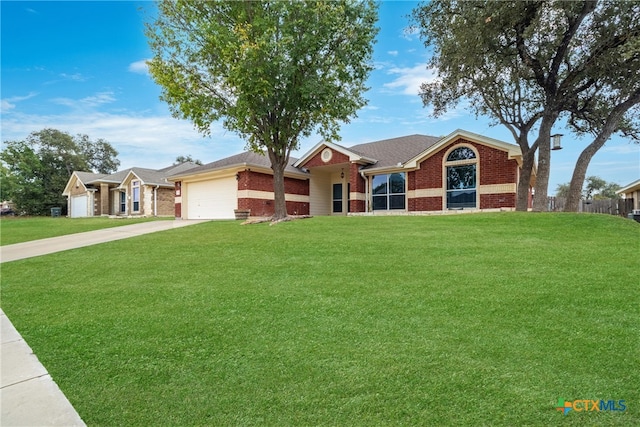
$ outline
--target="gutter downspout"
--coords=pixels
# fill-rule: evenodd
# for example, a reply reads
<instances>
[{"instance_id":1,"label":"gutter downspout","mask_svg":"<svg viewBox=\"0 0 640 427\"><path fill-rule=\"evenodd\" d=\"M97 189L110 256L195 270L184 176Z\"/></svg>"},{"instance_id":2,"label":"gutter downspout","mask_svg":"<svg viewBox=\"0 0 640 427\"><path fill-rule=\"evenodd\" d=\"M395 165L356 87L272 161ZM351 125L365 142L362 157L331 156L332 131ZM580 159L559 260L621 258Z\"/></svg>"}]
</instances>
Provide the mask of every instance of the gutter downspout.
<instances>
[{"instance_id":1,"label":"gutter downspout","mask_svg":"<svg viewBox=\"0 0 640 427\"><path fill-rule=\"evenodd\" d=\"M369 198L368 191L369 193L369 188L368 180L364 173L364 171L360 170L360 175L363 179L365 182L365 212L368 213L369 211Z\"/></svg>"},{"instance_id":2,"label":"gutter downspout","mask_svg":"<svg viewBox=\"0 0 640 427\"><path fill-rule=\"evenodd\" d=\"M159 187L159 185L155 185L157 186L154 189L154 215L155 217L159 216L157 214L158 209L157 208L157 191Z\"/></svg>"}]
</instances>

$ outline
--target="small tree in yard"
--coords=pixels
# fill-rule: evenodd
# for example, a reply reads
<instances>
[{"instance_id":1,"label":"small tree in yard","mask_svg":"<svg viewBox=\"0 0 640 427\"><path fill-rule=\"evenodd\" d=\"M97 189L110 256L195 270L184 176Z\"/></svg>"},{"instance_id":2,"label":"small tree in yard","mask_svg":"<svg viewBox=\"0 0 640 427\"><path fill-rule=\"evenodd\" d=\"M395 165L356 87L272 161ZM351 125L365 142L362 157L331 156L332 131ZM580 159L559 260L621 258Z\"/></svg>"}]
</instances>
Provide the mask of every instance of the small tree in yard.
<instances>
[{"instance_id":1,"label":"small tree in yard","mask_svg":"<svg viewBox=\"0 0 640 427\"><path fill-rule=\"evenodd\" d=\"M243 2L229 1L162 1L158 3L159 15L146 31L154 56L149 65L151 75L162 88L162 99L168 103L174 116L191 120L200 132L207 135L213 122L223 118L223 126L247 139L248 148L259 153L267 152L273 172L275 207L274 221L286 217L284 171L292 151L299 147L300 138L309 136L316 129L328 140L338 140L339 122L348 122L364 104L365 82L372 67L371 60L376 29L377 11L374 1L343 1L334 2L258 1Z\"/></svg>"}]
</instances>

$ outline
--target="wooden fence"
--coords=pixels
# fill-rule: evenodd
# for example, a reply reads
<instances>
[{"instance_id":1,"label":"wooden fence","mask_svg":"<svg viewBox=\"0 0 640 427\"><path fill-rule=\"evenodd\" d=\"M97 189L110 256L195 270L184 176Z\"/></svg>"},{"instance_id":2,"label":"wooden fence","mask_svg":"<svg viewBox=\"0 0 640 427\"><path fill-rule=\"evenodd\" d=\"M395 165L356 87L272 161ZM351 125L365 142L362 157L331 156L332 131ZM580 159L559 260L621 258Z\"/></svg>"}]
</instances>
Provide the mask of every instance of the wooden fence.
<instances>
[{"instance_id":1,"label":"wooden fence","mask_svg":"<svg viewBox=\"0 0 640 427\"><path fill-rule=\"evenodd\" d=\"M633 210L633 198L628 199L613 199L591 200L580 200L578 212L593 213L598 213L616 215L626 217ZM548 210L551 211L560 212L564 211L566 199L561 197L548 197Z\"/></svg>"}]
</instances>

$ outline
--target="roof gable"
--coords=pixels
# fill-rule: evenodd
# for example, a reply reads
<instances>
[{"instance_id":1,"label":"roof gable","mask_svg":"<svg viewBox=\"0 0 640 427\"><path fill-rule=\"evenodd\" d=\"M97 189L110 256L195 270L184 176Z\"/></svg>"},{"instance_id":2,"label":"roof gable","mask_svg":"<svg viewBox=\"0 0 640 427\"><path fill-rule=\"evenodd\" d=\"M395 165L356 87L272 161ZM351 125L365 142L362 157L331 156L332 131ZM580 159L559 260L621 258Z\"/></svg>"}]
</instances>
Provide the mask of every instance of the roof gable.
<instances>
[{"instance_id":1,"label":"roof gable","mask_svg":"<svg viewBox=\"0 0 640 427\"><path fill-rule=\"evenodd\" d=\"M326 141L322 141L317 144L296 162L292 166L299 168L304 167L305 164L319 153L326 148L330 148L348 157L350 162L371 164L376 163L376 159L368 157L349 148L344 147L340 145Z\"/></svg>"},{"instance_id":2,"label":"roof gable","mask_svg":"<svg viewBox=\"0 0 640 427\"><path fill-rule=\"evenodd\" d=\"M521 150L517 145L511 144L495 139L459 129L439 140L417 155L406 162L402 167L409 169L417 168L419 163L442 148L454 141L461 138L508 152L509 159L516 159L519 164L521 163Z\"/></svg>"},{"instance_id":3,"label":"roof gable","mask_svg":"<svg viewBox=\"0 0 640 427\"><path fill-rule=\"evenodd\" d=\"M172 183L168 182L166 173L156 170L152 169L140 168L131 168L123 179L121 180L120 187L126 186L131 180L138 179L145 185L163 186L168 187L173 187Z\"/></svg>"}]
</instances>

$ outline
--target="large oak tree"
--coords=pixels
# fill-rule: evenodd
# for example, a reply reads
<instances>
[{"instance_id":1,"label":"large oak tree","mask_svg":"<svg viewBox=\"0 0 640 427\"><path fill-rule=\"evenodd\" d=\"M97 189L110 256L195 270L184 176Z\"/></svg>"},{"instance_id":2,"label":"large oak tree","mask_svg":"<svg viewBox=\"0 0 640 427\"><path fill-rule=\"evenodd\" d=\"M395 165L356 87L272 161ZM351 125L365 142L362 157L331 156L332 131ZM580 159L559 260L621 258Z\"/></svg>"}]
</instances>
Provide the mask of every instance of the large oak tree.
<instances>
[{"instance_id":1,"label":"large oak tree","mask_svg":"<svg viewBox=\"0 0 640 427\"><path fill-rule=\"evenodd\" d=\"M640 31L639 6L634 2L562 1L531 1L525 2L479 1L473 2L436 0L416 8L414 15L427 47L434 51L430 64L438 73L438 80L422 85L423 102L434 107L434 115L440 115L463 99L467 99L475 114L488 116L511 131L523 154L523 165L518 189L517 210L526 210L528 189L537 151L538 163L535 191L534 210L546 210L548 181L550 170L550 135L558 117L589 113L589 109L615 107L607 93L626 79L637 79L637 68L627 68L637 63L627 59L627 66L620 66L636 47ZM621 115L611 115L610 127L618 130L623 119ZM529 133L538 130L533 143L529 143ZM596 129L605 129L605 124L599 124ZM599 117L594 113L586 114L591 117Z\"/></svg>"},{"instance_id":2,"label":"large oak tree","mask_svg":"<svg viewBox=\"0 0 640 427\"><path fill-rule=\"evenodd\" d=\"M86 135L71 136L70 134L54 129L45 129L31 133L25 140L13 141L5 141L3 149L0 153L0 177L2 181L2 200L12 200L19 212L34 215L44 215L52 207L66 206L66 201L62 193L73 171L83 171L99 173L112 173L117 169L120 163L117 157L118 153L107 141L100 139L93 141Z\"/></svg>"},{"instance_id":3,"label":"large oak tree","mask_svg":"<svg viewBox=\"0 0 640 427\"><path fill-rule=\"evenodd\" d=\"M348 122L366 102L363 95L366 90L365 82L372 68L371 59L376 33L377 10L374 1L305 1L162 1L158 3L159 16L147 26L147 34L154 56L149 65L151 75L162 88L162 99L168 103L174 116L191 120L201 133L209 135L212 122L222 119L223 126L245 138L249 149L269 156L273 170L276 220L287 216L284 187L284 171L292 151L298 148L300 139L318 130L326 140L338 139L339 122Z\"/></svg>"}]
</instances>

